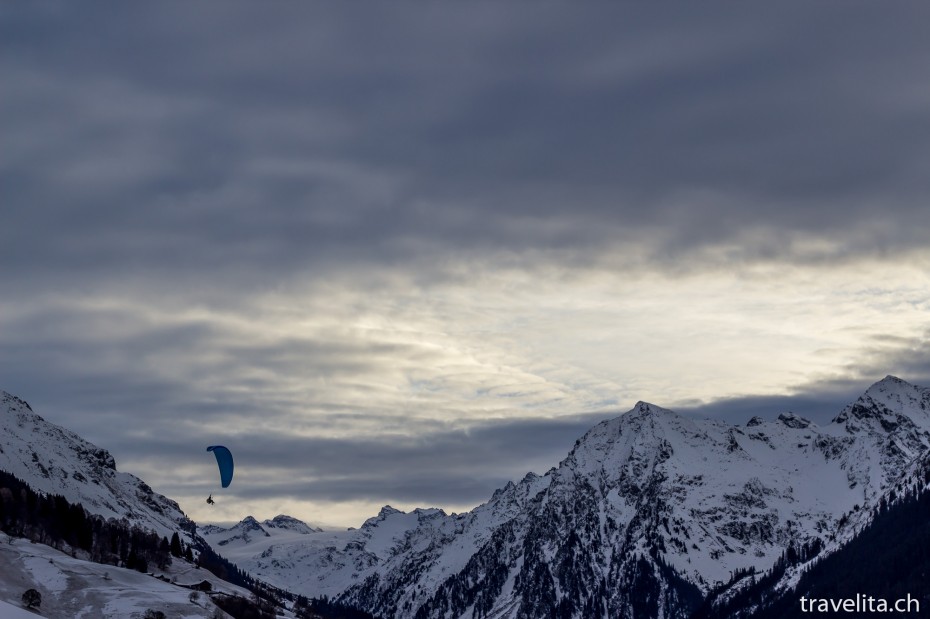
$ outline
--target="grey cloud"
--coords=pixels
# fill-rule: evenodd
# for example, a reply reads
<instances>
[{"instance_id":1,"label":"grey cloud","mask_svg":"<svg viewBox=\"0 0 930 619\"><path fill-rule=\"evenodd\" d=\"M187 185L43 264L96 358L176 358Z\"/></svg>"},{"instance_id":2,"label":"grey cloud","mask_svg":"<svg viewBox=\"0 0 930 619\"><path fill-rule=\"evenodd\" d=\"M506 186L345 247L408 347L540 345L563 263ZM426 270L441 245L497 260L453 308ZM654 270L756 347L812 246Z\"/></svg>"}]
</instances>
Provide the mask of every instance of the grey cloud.
<instances>
[{"instance_id":1,"label":"grey cloud","mask_svg":"<svg viewBox=\"0 0 930 619\"><path fill-rule=\"evenodd\" d=\"M244 499L291 499L309 501L340 501L363 500L379 502L404 501L426 506L485 502L494 490L530 471L541 474L561 462L577 439L600 421L623 413L619 410L552 419L522 418L474 424L466 430L436 428L418 437L385 436L362 439L340 439L309 436L285 436L256 432L231 437L226 444L235 450L238 466L255 482L243 482L233 492ZM698 418L711 417L743 425L755 415L772 421L779 413L791 411L825 425L868 387L869 381L835 383L827 380L790 396L754 396L719 400L696 406L674 406L676 412ZM121 449L133 455L133 460L151 465L160 460L195 463L203 460L198 451L209 437L192 432L179 441L162 436L128 439ZM206 492L211 485L207 479L176 490Z\"/></svg>"},{"instance_id":2,"label":"grey cloud","mask_svg":"<svg viewBox=\"0 0 930 619\"><path fill-rule=\"evenodd\" d=\"M251 298L311 290L325 295L327 281L369 292L404 287L407 302L440 278L475 281L478 269L557 269L602 268L613 272L715 268L745 261L832 263L865 256L897 261L908 252L924 250L930 228L926 72L928 7L914 3L894 12L867 4L774 5L748 8L668 7L443 6L178 4L19 4L0 7L0 119L4 222L0 229L0 372L6 388L122 457L128 443L144 458L184 455L204 441L184 420L247 419L261 410L264 421L304 420L301 395L281 389L282 379L321 377L357 382L344 392L369 401L361 405L323 396L313 403L328 431L348 422L383 424L384 438L286 440L273 433L244 443L242 455L286 467L297 461L320 478L264 492L346 499L382 493L427 503L484 499L501 481L553 465L597 417L549 421L515 420L458 429L430 419L404 434L405 410L358 375L402 369L404 361L441 367L440 355L399 344L293 336L272 342L238 340L231 327L166 317L166 310L235 308L237 315L263 319ZM917 382L930 375L925 337L872 348L840 377L817 377L788 397L739 398L685 409L738 421L791 409L824 421L870 381L890 372ZM115 311L79 307L94 297L162 301L155 325ZM467 387L471 376L449 370L443 388ZM152 422L144 441L129 432L143 415ZM827 248L801 251L798 240L829 240ZM9 317L19 300L30 311Z\"/></svg>"},{"instance_id":3,"label":"grey cloud","mask_svg":"<svg viewBox=\"0 0 930 619\"><path fill-rule=\"evenodd\" d=\"M325 429L326 421L291 417L292 433L284 434L267 428L269 409L260 418L254 415L261 402L231 398L197 402L203 394L177 389L183 385L141 383L122 376L119 390L101 381L77 381L64 374L35 385L36 399L28 398L41 415L45 406L55 410L77 410L74 419L58 417L52 420L70 427L83 424L86 436L114 452L121 470L154 472L145 477L161 491L176 496L210 491L211 462L203 454L204 445L221 441L235 451L241 483L231 492L244 500L289 499L305 501L404 501L425 506L475 504L487 500L495 489L532 471L542 473L559 463L579 437L598 422L622 413L625 409L549 419L524 418L468 423L459 420L408 422L406 434L392 433L363 437L333 437L314 432L314 423ZM677 412L696 417L714 417L741 425L757 414L769 420L788 409L824 425L883 372L865 379L826 379L798 387L792 396L753 396L712 401L702 405L672 406ZM886 350L884 359L893 372L917 384L930 385L930 367L911 341L899 342L896 356ZM230 419L225 435L219 436L201 424L206 414ZM172 462L172 468L204 472L179 482L174 476L165 476L165 462ZM371 415L370 411L346 410L339 414ZM93 406L112 412L108 415L92 415ZM145 413L147 422L140 427L137 416ZM245 425L234 421L241 415Z\"/></svg>"},{"instance_id":4,"label":"grey cloud","mask_svg":"<svg viewBox=\"0 0 930 619\"><path fill-rule=\"evenodd\" d=\"M253 416L257 403L255 394L271 391L279 385L271 374L313 370L312 375L340 375L374 367L370 356L379 352L378 344L368 348L358 343L287 341L265 346L243 344L241 335L207 321L183 320L149 322L127 310L80 309L63 304L48 304L28 311L17 319L7 318L0 340L0 374L5 378L3 388L33 399L41 409L69 411L76 416L74 429L91 438L102 429L111 428L113 418L132 424L131 419L153 412L176 420L192 415L201 418ZM261 368L262 375L250 374L252 368Z\"/></svg>"},{"instance_id":5,"label":"grey cloud","mask_svg":"<svg viewBox=\"0 0 930 619\"><path fill-rule=\"evenodd\" d=\"M414 12L290 6L277 12L243 5L222 13L171 4L154 7L71 7L7 10L5 66L26 88L8 88L5 119L29 145L6 155L3 173L11 181L7 201L18 224L3 237L4 265L29 250L29 274L50 277L67 264L97 282L144 273L148 277L226 277L256 286L300 273L309 278L346 264L416 264L449 252L562 250L557 259L589 260L624 240L648 237L655 262L710 244L742 241L745 256L788 258L783 240L805 233L849 240L844 252L884 252L919 246L930 223L922 203L927 191L926 93L918 88L928 44L919 28L923 7L891 15L863 5L812 12L799 22L795 8L769 8L760 12L690 12L673 21L664 10L571 11L447 7ZM776 241L756 250L745 234L759 229ZM4 266L4 277L29 285L22 270ZM890 224L891 232L873 233L874 222ZM352 175L335 172L347 161L355 167Z\"/></svg>"},{"instance_id":6,"label":"grey cloud","mask_svg":"<svg viewBox=\"0 0 930 619\"><path fill-rule=\"evenodd\" d=\"M873 348L862 351L858 360L832 375L813 377L807 382L794 386L790 395L773 396L769 395L728 398L701 404L678 406L676 411L695 416L710 416L723 419L731 423L743 423L756 414L771 421L778 413L792 411L823 425L830 422L846 404L853 402L868 386L890 374L922 387L930 387L930 357L926 354L930 346L930 330L914 337L905 337L886 335L875 335L870 339L876 344Z\"/></svg>"},{"instance_id":7,"label":"grey cloud","mask_svg":"<svg viewBox=\"0 0 930 619\"><path fill-rule=\"evenodd\" d=\"M396 475L374 476L364 474L348 478L325 479L306 482L272 483L244 491L238 491L236 496L247 499L279 499L286 498L301 501L340 501L369 500L385 504L402 501L426 507L441 507L451 505L475 505L488 501L494 489L502 487L512 479L495 472L495 476L470 477L459 471L446 472L438 471L427 477L407 470L399 470Z\"/></svg>"},{"instance_id":8,"label":"grey cloud","mask_svg":"<svg viewBox=\"0 0 930 619\"><path fill-rule=\"evenodd\" d=\"M794 395L776 396L752 396L731 398L713 401L705 404L679 406L674 410L690 416L718 418L732 424L742 425L755 416L772 421L781 413L790 411L809 419L821 425L829 423L840 411L845 404L853 401L865 388L861 382L844 389L828 389L823 392L802 393Z\"/></svg>"},{"instance_id":9,"label":"grey cloud","mask_svg":"<svg viewBox=\"0 0 930 619\"><path fill-rule=\"evenodd\" d=\"M870 339L873 345L864 349L856 361L839 370L835 375L822 377L811 381L810 385L800 386L800 390L811 391L815 390L825 393L847 393L851 391L862 391L856 386L871 381L878 380L888 374L894 375L914 384L930 388L930 357L927 353L930 348L930 330L926 330L911 337L893 336L882 334L873 334Z\"/></svg>"},{"instance_id":10,"label":"grey cloud","mask_svg":"<svg viewBox=\"0 0 930 619\"><path fill-rule=\"evenodd\" d=\"M235 453L240 482L233 491L240 497L250 499L287 498L323 501L365 500L382 501L413 501L425 505L459 504L486 500L494 489L533 470L540 473L557 464L568 452L575 440L596 423L609 415L602 414L556 419L514 419L493 423L481 423L464 430L440 429L417 437L387 436L365 439L344 439L245 432L224 441ZM165 460L192 465L203 464L202 446L212 438L193 429L180 438L157 433L153 436L122 439L120 450L130 456L137 466L142 462L155 468ZM196 485L197 491L210 489L211 480L207 476ZM165 487L172 487L172 482L164 480Z\"/></svg>"},{"instance_id":11,"label":"grey cloud","mask_svg":"<svg viewBox=\"0 0 930 619\"><path fill-rule=\"evenodd\" d=\"M321 436L349 432L359 436L390 432L415 436L434 433L473 416L510 414L540 397L549 397L546 383L522 384L531 375L495 366L480 366L432 341L425 345L399 331L382 332L336 328L290 331L274 332L274 313L262 317L235 315L237 322L224 324L223 315L186 316L171 303L146 306L101 298L72 305L65 301L12 305L0 320L0 387L31 400L38 411L51 411L54 421L119 454L131 435L162 436L171 443L193 436L205 427L231 437L259 426L272 435L282 428L311 429ZM239 323L255 321L257 334ZM215 443L216 434L201 439Z\"/></svg>"}]
</instances>

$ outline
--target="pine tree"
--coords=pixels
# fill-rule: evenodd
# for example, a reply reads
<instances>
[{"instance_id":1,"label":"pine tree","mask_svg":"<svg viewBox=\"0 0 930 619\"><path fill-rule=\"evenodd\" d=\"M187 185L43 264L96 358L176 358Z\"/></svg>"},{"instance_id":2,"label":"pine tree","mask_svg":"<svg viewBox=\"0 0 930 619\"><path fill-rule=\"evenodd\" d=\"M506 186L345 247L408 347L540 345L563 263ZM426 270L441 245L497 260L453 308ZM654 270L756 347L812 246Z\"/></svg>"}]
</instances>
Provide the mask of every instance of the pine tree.
<instances>
[{"instance_id":1,"label":"pine tree","mask_svg":"<svg viewBox=\"0 0 930 619\"><path fill-rule=\"evenodd\" d=\"M180 539L178 533L174 532L171 539L170 544L170 551L171 555L178 558L182 557L183 553Z\"/></svg>"},{"instance_id":2,"label":"pine tree","mask_svg":"<svg viewBox=\"0 0 930 619\"><path fill-rule=\"evenodd\" d=\"M38 608L41 604L41 595L36 589L27 589L22 596L22 603L28 608Z\"/></svg>"}]
</instances>

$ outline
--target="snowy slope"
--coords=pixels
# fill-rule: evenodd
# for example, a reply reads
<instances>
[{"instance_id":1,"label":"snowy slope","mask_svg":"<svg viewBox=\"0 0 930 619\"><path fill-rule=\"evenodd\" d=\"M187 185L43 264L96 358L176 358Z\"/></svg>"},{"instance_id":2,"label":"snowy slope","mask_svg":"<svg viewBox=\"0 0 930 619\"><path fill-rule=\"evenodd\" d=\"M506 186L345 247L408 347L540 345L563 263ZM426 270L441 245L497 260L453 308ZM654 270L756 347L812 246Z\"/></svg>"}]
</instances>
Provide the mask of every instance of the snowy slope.
<instances>
[{"instance_id":1,"label":"snowy slope","mask_svg":"<svg viewBox=\"0 0 930 619\"><path fill-rule=\"evenodd\" d=\"M13 474L40 492L64 496L70 503L79 503L90 513L127 522L169 537L176 531L188 537L194 525L180 509L177 503L155 492L141 480L130 474L117 471L114 459L108 452L86 441L73 432L47 422L32 411L27 402L0 390L0 469Z\"/></svg>"},{"instance_id":2,"label":"snowy slope","mask_svg":"<svg viewBox=\"0 0 930 619\"><path fill-rule=\"evenodd\" d=\"M644 401L622 416L600 423L581 438L564 461L541 477L532 474L496 492L491 500L466 514L448 515L435 509L404 513L387 507L356 531L302 535L241 537L218 550L261 578L300 593L333 595L386 617L533 617L561 611L572 617L630 615L636 591L660 591L645 613L682 617L689 600L741 568L768 569L791 541L829 540L843 514L870 507L914 459L930 448L930 391L887 376L822 428L790 412L768 422L755 417L744 426L687 418Z\"/></svg>"},{"instance_id":3,"label":"snowy slope","mask_svg":"<svg viewBox=\"0 0 930 619\"><path fill-rule=\"evenodd\" d=\"M444 517L442 510L418 510L409 514L386 506L378 516L370 519L358 529L342 531L326 531L315 529L296 519L283 515L260 523L250 516L228 529L210 526L197 529L203 538L220 554L250 571L272 572L283 576L273 584L314 596L321 595L335 596L346 588L345 583L358 581L360 575L369 573L370 569L392 555L396 547L403 543L408 532L415 530L432 516ZM290 520L290 526L268 526L285 519Z\"/></svg>"},{"instance_id":4,"label":"snowy slope","mask_svg":"<svg viewBox=\"0 0 930 619\"><path fill-rule=\"evenodd\" d=\"M315 531L308 533L270 529L250 517L230 528L208 527L197 529L216 551L248 572L278 586L310 596L335 596L377 574L389 563L399 557L416 556L442 549L435 559L435 568L420 585L432 587L463 568L471 556L487 543L496 528L518 515L530 496L542 490L548 482L548 478L529 474L519 486L512 484L497 492L490 502L464 514L449 516L440 508L417 509L407 513L388 506L383 507L378 515L367 520L360 528L343 531Z\"/></svg>"},{"instance_id":5,"label":"snowy slope","mask_svg":"<svg viewBox=\"0 0 930 619\"><path fill-rule=\"evenodd\" d=\"M25 609L20 606L15 606L0 600L0 616L4 619L34 619L38 617L46 616Z\"/></svg>"},{"instance_id":6,"label":"snowy slope","mask_svg":"<svg viewBox=\"0 0 930 619\"><path fill-rule=\"evenodd\" d=\"M52 619L123 619L142 616L147 609L160 610L167 616L189 619L214 617L217 609L206 594L199 593L194 602L190 600L191 590L135 571L81 560L44 545L32 543L24 539L14 539L11 543L4 539L0 546L0 615L3 619L40 616ZM193 584L206 580L211 583L214 592L239 595L248 598L251 594L183 561L176 561L161 576L180 584ZM23 592L31 588L38 590L42 597L38 615L22 609L20 601Z\"/></svg>"},{"instance_id":7,"label":"snowy slope","mask_svg":"<svg viewBox=\"0 0 930 619\"><path fill-rule=\"evenodd\" d=\"M712 598L713 617L747 617L750 611L757 610L769 617L784 611L785 605L792 606L803 595L811 597L810 587L828 584L840 598L858 591L856 584L847 586L847 581L835 574L838 563L819 571L829 560L825 561L829 556L838 553L846 556L863 556L863 544L882 544L865 552L876 555L876 564L861 566L860 574L875 579L874 588L867 593L879 597L888 592L886 587L898 584L886 572L888 566L909 567L916 576L922 568L918 556L897 556L897 560L888 558L901 552L900 538L907 537L907 546L919 549L919 530L914 536L901 522L908 522L896 510L914 499L914 495L930 492L930 450L904 468L894 485L884 492L878 505L854 509L843 516L839 527L822 548L806 561L787 565L783 574L774 581L758 581L748 575L728 585ZM923 589L905 589L921 596L926 597ZM808 577L805 589L798 590L806 573ZM889 515L894 523L894 533L889 534ZM877 522L882 534L873 529L866 533ZM761 608L756 604L763 598L767 602ZM810 571L817 573L810 578Z\"/></svg>"}]
</instances>

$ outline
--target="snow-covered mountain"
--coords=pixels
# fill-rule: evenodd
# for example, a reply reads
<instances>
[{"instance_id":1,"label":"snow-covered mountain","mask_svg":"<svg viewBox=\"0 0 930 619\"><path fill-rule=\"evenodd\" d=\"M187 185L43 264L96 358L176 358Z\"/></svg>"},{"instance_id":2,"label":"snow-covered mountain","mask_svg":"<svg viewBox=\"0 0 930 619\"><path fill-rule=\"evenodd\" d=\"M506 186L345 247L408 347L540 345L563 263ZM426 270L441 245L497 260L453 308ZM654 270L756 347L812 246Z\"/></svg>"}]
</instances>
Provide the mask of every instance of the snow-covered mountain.
<instances>
[{"instance_id":1,"label":"snow-covered mountain","mask_svg":"<svg viewBox=\"0 0 930 619\"><path fill-rule=\"evenodd\" d=\"M195 526L181 510L176 502L153 491L145 482L130 474L117 471L115 461L109 452L86 441L73 432L48 422L34 412L25 401L4 391L0 391L0 469L15 475L36 490L44 493L64 496L69 502L82 504L86 511L107 518L114 518L168 537L177 531L188 539Z\"/></svg>"},{"instance_id":2,"label":"snow-covered mountain","mask_svg":"<svg viewBox=\"0 0 930 619\"><path fill-rule=\"evenodd\" d=\"M692 619L780 619L784 617L800 617L806 614L799 604L799 599L851 599L864 592L875 599L894 600L911 594L917 605L910 611L915 612L930 606L930 590L927 586L927 575L930 571L930 530L927 526L927 515L930 511L930 450L906 466L894 484L884 492L877 504L856 508L841 517L836 534L822 547L802 552L798 546L765 575L743 573L710 594Z\"/></svg>"},{"instance_id":3,"label":"snow-covered mountain","mask_svg":"<svg viewBox=\"0 0 930 619\"><path fill-rule=\"evenodd\" d=\"M156 615L185 618L256 615L259 606L249 601L255 590L269 591L263 583L255 583L251 590L225 582L209 570L251 587L252 580L233 573L227 564L213 554L175 502L155 492L135 476L117 471L113 456L71 432L41 419L24 400L0 391L0 549L0 617L43 616L53 619L97 617L118 619ZM317 601L311 602L312 611L296 606L293 601L279 600L273 611L276 616L345 617L345 609ZM276 534L306 535L319 531L291 517L280 516L256 525ZM175 532L199 556L196 564L175 554L170 558L168 538L159 547L158 536L172 537ZM28 589L36 589L41 597L39 613L22 608L22 596ZM84 513L72 510L69 504L82 506L86 512L104 517L106 524L84 518ZM67 504L50 498L54 495L65 497ZM136 527L158 535L141 534ZM163 549L161 560L155 548Z\"/></svg>"},{"instance_id":4,"label":"snow-covered mountain","mask_svg":"<svg viewBox=\"0 0 930 619\"><path fill-rule=\"evenodd\" d=\"M688 418L643 401L619 417L602 422L581 437L565 459L542 476L531 474L494 492L489 501L465 514L447 514L439 509L419 509L406 513L387 506L355 531L321 531L285 515L261 522L249 517L230 528L207 526L199 531L215 550L260 579L307 596L328 595L386 618L651 617L686 617L712 587L738 571L769 569L789 545L821 540L836 549L865 525L874 508L930 450L930 391L889 376L877 383L823 427L788 412L768 421L756 417L741 426ZM41 492L58 494L94 513L167 534L177 530L193 532L194 527L174 502L156 493L134 476L117 471L111 454L36 415L24 401L0 391L0 469L13 473Z\"/></svg>"},{"instance_id":5,"label":"snow-covered mountain","mask_svg":"<svg viewBox=\"0 0 930 619\"><path fill-rule=\"evenodd\" d=\"M269 543L279 543L284 539L298 539L302 536L314 533L321 533L322 529L315 528L295 518L283 514L259 523L254 517L248 516L240 522L228 528L212 525L206 525L198 528L198 532L215 548L222 548L224 553L237 547L246 547L255 548L255 543L264 538L275 541Z\"/></svg>"},{"instance_id":6,"label":"snow-covered mountain","mask_svg":"<svg viewBox=\"0 0 930 619\"><path fill-rule=\"evenodd\" d=\"M930 449L930 391L890 376L875 384L824 427L787 412L769 422L755 417L744 426L688 418L643 401L620 417L602 422L584 435L561 463L542 476L532 474L495 492L488 502L465 514L449 515L435 508L404 513L387 507L357 530L274 537L253 535L218 549L251 573L280 586L309 595L329 594L384 617L446 618L461 617L683 617L715 583L728 580L734 570L767 570L790 544L827 540L838 531L842 515L871 507L913 460Z\"/></svg>"},{"instance_id":7,"label":"snow-covered mountain","mask_svg":"<svg viewBox=\"0 0 930 619\"><path fill-rule=\"evenodd\" d=\"M296 520L292 527L268 526L282 516L260 523L250 516L230 528L223 528L210 525L198 528L198 532L219 553L251 573L263 572L275 575L278 586L313 596L324 595L335 598L350 585L359 582L359 576L389 557L397 546L403 543L409 533L428 522L447 517L440 509L416 510L408 514L386 505L378 515L365 522L360 528L343 531L323 531Z\"/></svg>"}]
</instances>

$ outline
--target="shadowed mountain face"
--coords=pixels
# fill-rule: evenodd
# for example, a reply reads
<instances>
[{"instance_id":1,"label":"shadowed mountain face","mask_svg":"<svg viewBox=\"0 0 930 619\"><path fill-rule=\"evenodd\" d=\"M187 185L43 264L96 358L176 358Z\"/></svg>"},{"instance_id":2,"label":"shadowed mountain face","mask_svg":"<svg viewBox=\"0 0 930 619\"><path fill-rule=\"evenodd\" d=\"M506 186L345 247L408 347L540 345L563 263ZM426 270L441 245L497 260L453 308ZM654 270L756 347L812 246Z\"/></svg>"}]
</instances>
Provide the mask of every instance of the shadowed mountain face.
<instances>
[{"instance_id":1,"label":"shadowed mountain face","mask_svg":"<svg viewBox=\"0 0 930 619\"><path fill-rule=\"evenodd\" d=\"M789 412L769 421L756 417L743 426L688 418L643 401L622 416L602 422L581 437L564 460L541 476L531 473L495 492L488 502L467 513L449 515L439 509L419 509L406 513L387 506L356 531L320 531L285 515L261 522L249 517L230 529L206 527L201 531L215 549L258 578L307 596L327 595L386 618L689 617L711 590L734 575L770 570L790 547L827 547L833 552L864 526L893 489L930 448L930 391L887 376L822 427ZM107 453L34 415L22 401L4 394L1 466L47 493L69 488L75 502L90 503L89 510L166 528L187 522L174 503L151 492L140 480L117 472ZM69 485L76 472L86 479Z\"/></svg>"}]
</instances>

